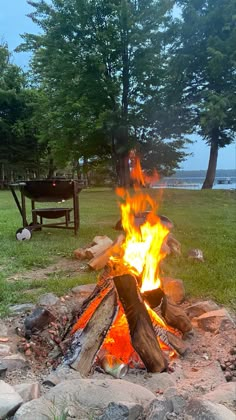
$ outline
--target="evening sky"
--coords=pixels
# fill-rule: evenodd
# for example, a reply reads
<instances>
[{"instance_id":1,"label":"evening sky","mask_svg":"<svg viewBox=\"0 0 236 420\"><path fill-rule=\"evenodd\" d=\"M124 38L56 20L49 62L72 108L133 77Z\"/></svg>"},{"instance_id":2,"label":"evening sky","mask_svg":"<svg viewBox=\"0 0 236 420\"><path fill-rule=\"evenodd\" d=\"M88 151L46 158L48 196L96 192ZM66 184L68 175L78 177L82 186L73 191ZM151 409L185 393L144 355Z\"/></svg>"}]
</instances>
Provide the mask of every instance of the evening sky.
<instances>
[{"instance_id":1,"label":"evening sky","mask_svg":"<svg viewBox=\"0 0 236 420\"><path fill-rule=\"evenodd\" d=\"M20 66L24 69L27 69L29 62L30 54L26 53L15 53L14 50L21 42L20 34L25 32L34 33L38 33L39 31L38 27L26 15L32 11L32 7L27 4L26 0L0 0L0 40L7 42L9 49L12 53L12 58L14 63ZM192 155L181 165L181 169L188 170L206 170L209 157L209 148L201 138L194 136L195 141L192 145L188 147L189 151ZM217 169L236 169L236 143L219 150L218 164Z\"/></svg>"}]
</instances>

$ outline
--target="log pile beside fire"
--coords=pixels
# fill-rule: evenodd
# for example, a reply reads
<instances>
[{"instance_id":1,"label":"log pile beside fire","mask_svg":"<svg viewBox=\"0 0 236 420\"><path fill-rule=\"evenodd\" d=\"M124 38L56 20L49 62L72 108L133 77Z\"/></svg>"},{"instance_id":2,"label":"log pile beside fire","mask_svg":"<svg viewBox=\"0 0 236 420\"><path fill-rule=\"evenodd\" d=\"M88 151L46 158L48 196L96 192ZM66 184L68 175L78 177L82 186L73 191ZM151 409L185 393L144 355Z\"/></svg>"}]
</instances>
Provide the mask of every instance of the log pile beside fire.
<instances>
[{"instance_id":1,"label":"log pile beside fire","mask_svg":"<svg viewBox=\"0 0 236 420\"><path fill-rule=\"evenodd\" d=\"M140 187L145 185L145 180L138 160L132 172L134 183L133 194L121 188L117 192L120 197L121 221L116 225L124 230L124 234L119 235L116 241L112 242L109 238L101 236L95 237L93 243L83 249L79 249L74 252L79 259L90 258L88 265L95 270L104 268L94 291L84 303L77 315L76 320L65 341L68 348L64 361L86 377L95 367L99 367L110 373L116 368L116 376L122 375L129 368L144 368L151 372L161 372L167 369L169 360L177 355L183 355L187 348L186 343L182 340L182 336L191 331L192 327L190 320L182 309L169 300L164 291L159 274L160 263L172 247L176 253L180 253L180 245L169 231L172 226L170 221L165 217L157 215L157 202Z\"/></svg>"}]
</instances>

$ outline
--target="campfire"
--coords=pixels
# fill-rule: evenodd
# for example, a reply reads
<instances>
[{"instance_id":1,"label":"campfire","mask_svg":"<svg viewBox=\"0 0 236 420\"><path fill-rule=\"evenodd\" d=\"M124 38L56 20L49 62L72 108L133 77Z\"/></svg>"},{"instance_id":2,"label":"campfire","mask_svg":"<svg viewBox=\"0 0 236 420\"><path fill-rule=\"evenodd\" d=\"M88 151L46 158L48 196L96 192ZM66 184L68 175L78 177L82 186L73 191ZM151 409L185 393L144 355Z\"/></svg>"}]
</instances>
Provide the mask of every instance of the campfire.
<instances>
[{"instance_id":1,"label":"campfire","mask_svg":"<svg viewBox=\"0 0 236 420\"><path fill-rule=\"evenodd\" d=\"M133 185L132 193L124 189L118 188L117 193L120 199L121 221L125 236L120 236L110 250L110 257L93 293L86 299L77 315L77 319L70 332L69 347L65 357L65 362L86 377L94 368L99 368L117 377L123 377L129 368L146 369L150 372L161 372L167 369L169 360L185 352L186 346L181 336L190 331L192 327L189 319L182 309L170 302L165 295L160 278L160 263L166 257L164 244L169 231L168 227L158 215L158 204L155 199L151 197L143 187L150 182L142 172L139 160L136 158L131 174Z\"/></svg>"}]
</instances>

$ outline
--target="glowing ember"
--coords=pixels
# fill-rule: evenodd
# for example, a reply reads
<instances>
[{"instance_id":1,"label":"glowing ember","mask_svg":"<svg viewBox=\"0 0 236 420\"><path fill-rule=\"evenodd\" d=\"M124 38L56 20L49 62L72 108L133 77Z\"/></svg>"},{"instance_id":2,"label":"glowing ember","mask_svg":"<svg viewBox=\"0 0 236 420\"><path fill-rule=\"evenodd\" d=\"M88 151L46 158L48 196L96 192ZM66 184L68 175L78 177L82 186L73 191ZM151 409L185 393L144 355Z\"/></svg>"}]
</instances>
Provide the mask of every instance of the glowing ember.
<instances>
[{"instance_id":1,"label":"glowing ember","mask_svg":"<svg viewBox=\"0 0 236 420\"><path fill-rule=\"evenodd\" d=\"M143 367L143 364L137 353L135 351L131 343L128 323L121 304L119 304L119 311L115 321L111 327L104 341L102 346L101 353L105 352L105 353L114 355L123 362L127 364L131 367Z\"/></svg>"},{"instance_id":2,"label":"glowing ember","mask_svg":"<svg viewBox=\"0 0 236 420\"><path fill-rule=\"evenodd\" d=\"M84 329L91 317L96 310L97 308L100 304L105 296L106 296L110 289L108 288L107 288L101 292L99 296L96 297L96 299L94 299L82 314L78 320L75 324L72 329L71 334L74 334L77 330L81 330Z\"/></svg>"}]
</instances>

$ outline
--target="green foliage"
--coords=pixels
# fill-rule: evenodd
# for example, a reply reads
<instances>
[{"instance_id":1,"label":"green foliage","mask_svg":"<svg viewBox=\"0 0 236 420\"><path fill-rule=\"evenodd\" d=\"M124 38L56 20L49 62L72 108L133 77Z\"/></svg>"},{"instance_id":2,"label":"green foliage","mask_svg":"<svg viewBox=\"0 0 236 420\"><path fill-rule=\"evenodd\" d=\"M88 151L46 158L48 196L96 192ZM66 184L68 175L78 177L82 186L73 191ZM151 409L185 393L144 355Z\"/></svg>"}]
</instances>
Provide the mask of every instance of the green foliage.
<instances>
[{"instance_id":1,"label":"green foliage","mask_svg":"<svg viewBox=\"0 0 236 420\"><path fill-rule=\"evenodd\" d=\"M172 21L171 14L174 1L168 0L150 0L146 1L124 0L120 1L100 0L83 0L79 2L75 0L56 0L52 3L29 1L34 10L30 17L41 27L42 35L25 34L23 38L25 42L21 48L34 51L32 68L46 95L47 100L42 109L41 128L41 135L58 157L57 161L76 160L81 157L88 159L112 157L113 171L118 170L120 162L137 143L145 143L146 150L150 140L150 150L154 143L157 150L163 139L182 138L181 131L173 121L173 112L170 118L164 94L165 70L167 65L166 46L174 35L173 31L168 31ZM181 143L172 142L176 159L172 160L172 155L167 155L168 167L173 168L185 155L183 150L179 151L177 147L182 147L184 143L183 139ZM165 118L166 112L169 119Z\"/></svg>"},{"instance_id":2,"label":"green foliage","mask_svg":"<svg viewBox=\"0 0 236 420\"><path fill-rule=\"evenodd\" d=\"M36 135L36 126L33 117L37 103L37 91L26 87L26 78L21 69L10 62L10 57L8 49L6 45L0 45L0 163L2 167L2 179L4 175L8 180L12 177L14 173L23 177L38 171L40 150Z\"/></svg>"},{"instance_id":3,"label":"green foliage","mask_svg":"<svg viewBox=\"0 0 236 420\"><path fill-rule=\"evenodd\" d=\"M178 0L177 4L181 7L182 16L177 23L176 40L171 49L172 56L171 63L171 83L178 85L177 90L190 121L191 130L201 135L211 147L211 151L205 187L212 187L216 171L218 149L226 146L234 141L236 129L236 101L235 97L236 79L236 55L235 51L236 39L236 0L201 0L197 1L187 0Z\"/></svg>"}]
</instances>

